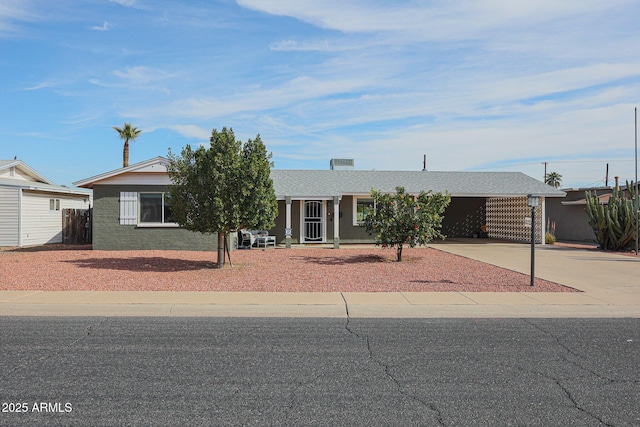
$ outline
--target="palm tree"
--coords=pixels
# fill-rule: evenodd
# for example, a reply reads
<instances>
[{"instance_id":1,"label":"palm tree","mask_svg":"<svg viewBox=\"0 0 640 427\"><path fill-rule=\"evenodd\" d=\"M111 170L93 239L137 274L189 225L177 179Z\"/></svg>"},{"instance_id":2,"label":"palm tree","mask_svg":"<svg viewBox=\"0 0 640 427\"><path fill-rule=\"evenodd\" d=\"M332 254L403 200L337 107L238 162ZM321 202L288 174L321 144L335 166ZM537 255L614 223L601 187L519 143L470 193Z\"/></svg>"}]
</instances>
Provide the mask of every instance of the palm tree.
<instances>
[{"instance_id":1,"label":"palm tree","mask_svg":"<svg viewBox=\"0 0 640 427\"><path fill-rule=\"evenodd\" d=\"M121 139L125 141L123 151L123 167L129 166L129 141L133 141L139 136L142 131L133 126L129 123L125 122L123 127L121 128L114 126L113 129L117 131Z\"/></svg>"},{"instance_id":2,"label":"palm tree","mask_svg":"<svg viewBox=\"0 0 640 427\"><path fill-rule=\"evenodd\" d=\"M562 175L556 172L549 172L551 173L547 174L545 182L549 185L552 186L557 189L561 185L562 179Z\"/></svg>"}]
</instances>

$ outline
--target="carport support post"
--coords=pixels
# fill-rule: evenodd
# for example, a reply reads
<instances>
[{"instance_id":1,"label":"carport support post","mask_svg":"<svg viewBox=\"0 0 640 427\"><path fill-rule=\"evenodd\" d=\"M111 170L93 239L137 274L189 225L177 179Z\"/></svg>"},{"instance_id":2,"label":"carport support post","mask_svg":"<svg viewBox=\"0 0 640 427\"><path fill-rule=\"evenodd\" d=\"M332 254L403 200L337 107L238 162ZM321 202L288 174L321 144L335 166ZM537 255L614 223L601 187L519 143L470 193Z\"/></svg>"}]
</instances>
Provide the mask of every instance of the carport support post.
<instances>
[{"instance_id":1,"label":"carport support post","mask_svg":"<svg viewBox=\"0 0 640 427\"><path fill-rule=\"evenodd\" d=\"M339 196L334 196L333 201L334 213L333 211L334 227L334 249L338 249L340 247L339 226L340 219L339 216L339 206L340 200Z\"/></svg>"},{"instance_id":2,"label":"carport support post","mask_svg":"<svg viewBox=\"0 0 640 427\"><path fill-rule=\"evenodd\" d=\"M291 206L292 202L290 196L285 197L286 205L285 228L285 248L291 248L292 242L292 238L291 233L292 229L291 222Z\"/></svg>"}]
</instances>

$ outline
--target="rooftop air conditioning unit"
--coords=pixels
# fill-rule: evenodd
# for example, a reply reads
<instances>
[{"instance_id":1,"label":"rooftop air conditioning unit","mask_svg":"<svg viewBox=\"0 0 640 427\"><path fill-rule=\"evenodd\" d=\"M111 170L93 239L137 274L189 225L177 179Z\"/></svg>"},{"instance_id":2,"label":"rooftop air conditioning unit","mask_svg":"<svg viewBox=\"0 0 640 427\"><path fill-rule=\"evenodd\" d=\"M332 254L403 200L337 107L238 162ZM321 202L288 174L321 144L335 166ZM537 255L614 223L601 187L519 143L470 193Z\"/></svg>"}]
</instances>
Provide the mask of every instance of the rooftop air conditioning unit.
<instances>
[{"instance_id":1,"label":"rooftop air conditioning unit","mask_svg":"<svg viewBox=\"0 0 640 427\"><path fill-rule=\"evenodd\" d=\"M333 170L354 170L354 159L331 159L330 162L330 169Z\"/></svg>"}]
</instances>

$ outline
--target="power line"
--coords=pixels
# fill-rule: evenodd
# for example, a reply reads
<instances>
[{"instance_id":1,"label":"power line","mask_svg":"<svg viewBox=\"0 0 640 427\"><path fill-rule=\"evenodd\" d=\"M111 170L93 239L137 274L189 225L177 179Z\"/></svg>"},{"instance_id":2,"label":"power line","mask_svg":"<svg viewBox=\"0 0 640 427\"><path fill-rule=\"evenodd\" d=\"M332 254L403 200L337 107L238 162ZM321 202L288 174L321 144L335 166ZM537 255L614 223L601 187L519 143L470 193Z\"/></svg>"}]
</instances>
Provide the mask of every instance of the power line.
<instances>
[{"instance_id":1,"label":"power line","mask_svg":"<svg viewBox=\"0 0 640 427\"><path fill-rule=\"evenodd\" d=\"M542 162L543 164L546 163L548 164L553 163L600 163L607 162L611 163L620 162L633 162L633 159L618 159L614 160L562 160L554 161Z\"/></svg>"},{"instance_id":2,"label":"power line","mask_svg":"<svg viewBox=\"0 0 640 427\"><path fill-rule=\"evenodd\" d=\"M501 167L511 167L518 166L537 165L544 164L548 165L556 163L610 163L631 162L634 160L630 159L617 159L611 160L604 159L600 160L558 160L542 162L539 161L504 163L486 167L478 168L471 168L471 170L484 170L495 169Z\"/></svg>"}]
</instances>

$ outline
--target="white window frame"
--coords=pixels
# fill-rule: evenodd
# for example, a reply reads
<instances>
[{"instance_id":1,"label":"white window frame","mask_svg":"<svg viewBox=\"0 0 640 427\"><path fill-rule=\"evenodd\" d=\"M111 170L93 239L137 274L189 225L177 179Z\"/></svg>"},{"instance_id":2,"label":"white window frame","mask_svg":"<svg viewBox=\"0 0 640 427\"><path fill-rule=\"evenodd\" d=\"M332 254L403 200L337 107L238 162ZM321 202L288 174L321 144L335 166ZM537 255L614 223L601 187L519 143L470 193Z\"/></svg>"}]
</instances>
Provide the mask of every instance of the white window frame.
<instances>
[{"instance_id":1,"label":"white window frame","mask_svg":"<svg viewBox=\"0 0 640 427\"><path fill-rule=\"evenodd\" d=\"M363 226L364 222L358 222L357 217L357 212L358 200L370 200L373 202L374 210L376 206L375 200L369 195L367 196L354 196L353 199L353 209L352 207L353 214L352 219L353 217L353 226Z\"/></svg>"},{"instance_id":2,"label":"white window frame","mask_svg":"<svg viewBox=\"0 0 640 427\"><path fill-rule=\"evenodd\" d=\"M132 225L141 228L160 228L164 227L169 228L174 228L179 227L179 224L170 222L158 223L142 223L140 220L140 197L138 192L120 192L119 207L119 221L120 225ZM157 191L150 191L142 193L153 194L163 193L163 206L164 204L164 194L167 192ZM164 217L164 208L162 214Z\"/></svg>"},{"instance_id":3,"label":"white window frame","mask_svg":"<svg viewBox=\"0 0 640 427\"><path fill-rule=\"evenodd\" d=\"M50 198L49 201L49 210L52 211L60 211L61 207L60 203L60 199L56 198Z\"/></svg>"},{"instance_id":4,"label":"white window frame","mask_svg":"<svg viewBox=\"0 0 640 427\"><path fill-rule=\"evenodd\" d=\"M154 191L147 191L143 192L138 192L137 203L138 218L137 219L137 227L141 228L150 227L166 227L170 228L180 226L175 222L166 222L164 217L165 213L165 196L168 192ZM142 213L141 196L145 194L160 194L162 197L161 222L142 222L141 217Z\"/></svg>"}]
</instances>

